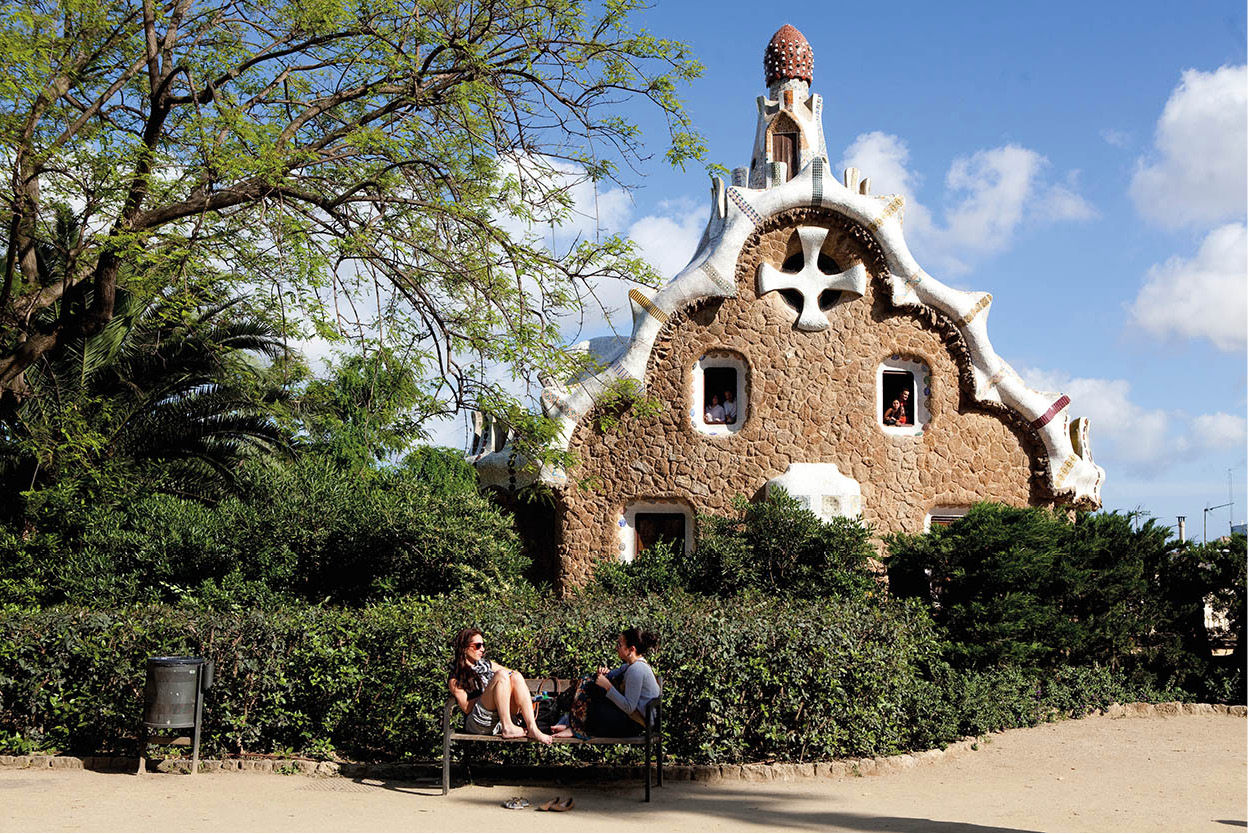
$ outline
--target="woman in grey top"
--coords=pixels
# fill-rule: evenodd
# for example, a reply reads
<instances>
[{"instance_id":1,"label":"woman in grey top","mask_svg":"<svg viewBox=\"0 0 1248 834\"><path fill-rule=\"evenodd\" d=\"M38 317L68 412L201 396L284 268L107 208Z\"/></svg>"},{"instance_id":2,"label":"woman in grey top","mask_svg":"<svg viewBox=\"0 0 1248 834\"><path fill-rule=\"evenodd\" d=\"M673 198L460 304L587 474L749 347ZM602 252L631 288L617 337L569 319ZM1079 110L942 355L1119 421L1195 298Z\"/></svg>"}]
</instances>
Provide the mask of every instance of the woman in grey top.
<instances>
[{"instance_id":1,"label":"woman in grey top","mask_svg":"<svg viewBox=\"0 0 1248 834\"><path fill-rule=\"evenodd\" d=\"M526 731L517 725L517 717L525 722L528 736L545 744L551 744L551 736L537 728L527 684L522 675L484 657L485 647L482 632L474 627L460 631L454 641L455 657L448 683L450 692L465 715L465 731L478 734L499 734L505 738L523 738Z\"/></svg>"},{"instance_id":2,"label":"woman in grey top","mask_svg":"<svg viewBox=\"0 0 1248 834\"><path fill-rule=\"evenodd\" d=\"M637 736L645 726L646 707L661 694L656 677L645 655L658 647L658 636L639 628L630 628L620 634L617 640L617 654L624 663L614 669L599 668L595 675L588 676L581 681L574 699L568 723L552 727L556 737L595 737L624 738Z\"/></svg>"}]
</instances>

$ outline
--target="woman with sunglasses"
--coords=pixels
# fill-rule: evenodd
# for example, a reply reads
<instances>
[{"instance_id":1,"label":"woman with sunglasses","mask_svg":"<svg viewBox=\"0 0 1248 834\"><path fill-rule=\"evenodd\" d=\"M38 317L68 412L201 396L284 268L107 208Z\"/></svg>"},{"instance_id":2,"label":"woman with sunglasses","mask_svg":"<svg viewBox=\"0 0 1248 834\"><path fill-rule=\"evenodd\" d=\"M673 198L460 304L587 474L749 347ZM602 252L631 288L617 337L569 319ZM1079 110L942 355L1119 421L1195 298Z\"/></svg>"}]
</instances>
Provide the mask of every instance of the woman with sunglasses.
<instances>
[{"instance_id":1,"label":"woman with sunglasses","mask_svg":"<svg viewBox=\"0 0 1248 834\"><path fill-rule=\"evenodd\" d=\"M551 744L551 736L537 728L527 683L521 674L485 658L485 647L481 630L474 628L464 628L454 639L455 657L448 684L452 695L465 715L465 730L471 733L487 735L498 734L505 738L522 738L527 732L516 724L518 716L524 722L529 737L545 744Z\"/></svg>"}]
</instances>

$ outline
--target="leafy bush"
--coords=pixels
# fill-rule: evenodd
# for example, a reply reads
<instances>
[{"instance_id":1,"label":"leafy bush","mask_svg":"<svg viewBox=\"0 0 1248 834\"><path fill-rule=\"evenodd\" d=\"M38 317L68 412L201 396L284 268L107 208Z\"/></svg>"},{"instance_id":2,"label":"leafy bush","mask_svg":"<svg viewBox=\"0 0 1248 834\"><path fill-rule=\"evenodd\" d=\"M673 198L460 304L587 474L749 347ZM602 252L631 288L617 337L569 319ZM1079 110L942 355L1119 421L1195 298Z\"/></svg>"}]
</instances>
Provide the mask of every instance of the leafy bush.
<instances>
[{"instance_id":1,"label":"leafy bush","mask_svg":"<svg viewBox=\"0 0 1248 834\"><path fill-rule=\"evenodd\" d=\"M1041 669L1096 665L1127 671L1132 680L1185 689L1207 699L1226 700L1241 684L1245 546L1243 536L1201 547L1180 547L1151 519L1138 525L1131 516L1114 513L1080 513L1072 521L1050 510L980 504L952 525L921 535L896 534L888 538L890 588L896 596L923 598L946 637L945 656L954 667L977 669L1020 666ZM1213 658L1203 616L1206 599L1230 619L1228 640L1239 647L1239 663Z\"/></svg>"},{"instance_id":2,"label":"leafy bush","mask_svg":"<svg viewBox=\"0 0 1248 834\"><path fill-rule=\"evenodd\" d=\"M984 667L1003 664L1043 667L1066 663L1120 663L1133 650L1133 638L1142 633L1147 593L1143 564L1166 552L1166 531L1150 523L1134 531L1127 516L1080 514L1073 524L1060 514L1040 508L1023 508L977 503L963 519L921 535L894 534L888 538L890 586L897 595L922 597L931 605L936 620L947 632L949 660L956 666Z\"/></svg>"},{"instance_id":3,"label":"leafy bush","mask_svg":"<svg viewBox=\"0 0 1248 834\"><path fill-rule=\"evenodd\" d=\"M806 597L837 596L857 599L873 591L876 583L867 566L875 553L871 543L871 531L858 520L840 517L825 523L781 489L769 490L765 500L753 503L738 495L734 502L734 516L700 516L696 551L682 564L681 572L686 588L706 593L730 594L750 589Z\"/></svg>"},{"instance_id":4,"label":"leafy bush","mask_svg":"<svg viewBox=\"0 0 1248 834\"><path fill-rule=\"evenodd\" d=\"M604 560L595 569L593 590L600 590L609 596L640 595L665 592L682 586L681 561L686 557L683 552L677 553L679 545L670 541L661 539L637 554L633 561L627 563L614 560Z\"/></svg>"},{"instance_id":5,"label":"leafy bush","mask_svg":"<svg viewBox=\"0 0 1248 834\"><path fill-rule=\"evenodd\" d=\"M409 599L354 609L292 607L270 611L141 606L106 611L69 607L0 610L0 753L39 749L82 754L132 748L141 711L145 657L164 654L204 655L215 661L218 680L206 699L206 755L247 752L336 753L362 759L436 759L440 746L440 709L446 695L448 640L467 623L485 629L492 658L529 674L573 677L610 660L617 631L635 624L656 630L666 642L652 658L664 682L665 746L677 760L692 762L817 759L890 753L945 744L964 733L1041 722L1053 708L1075 710L1150 693L1131 689L1121 674L1104 668L1041 674L1015 669L960 672L940 663L938 636L921 606L830 600L769 599L756 595L716 600L680 593L615 599L610 607L591 595L569 601L544 600L531 590L495 594L485 606L479 594ZM596 751L540 751L521 745L500 754L516 759L611 755Z\"/></svg>"},{"instance_id":6,"label":"leafy bush","mask_svg":"<svg viewBox=\"0 0 1248 834\"><path fill-rule=\"evenodd\" d=\"M474 491L463 489L462 480L441 456L431 453L400 467L349 478L335 458L311 454L284 468L257 466L248 473L245 495L208 505L189 499L132 489L112 493L112 501L84 507L72 497L50 502L47 489L29 509L23 529L0 529L0 601L28 604L67 601L100 605L193 598L244 605L263 605L302 600L358 604L371 599L414 593L433 593L519 582L527 563L510 520Z\"/></svg>"}]
</instances>

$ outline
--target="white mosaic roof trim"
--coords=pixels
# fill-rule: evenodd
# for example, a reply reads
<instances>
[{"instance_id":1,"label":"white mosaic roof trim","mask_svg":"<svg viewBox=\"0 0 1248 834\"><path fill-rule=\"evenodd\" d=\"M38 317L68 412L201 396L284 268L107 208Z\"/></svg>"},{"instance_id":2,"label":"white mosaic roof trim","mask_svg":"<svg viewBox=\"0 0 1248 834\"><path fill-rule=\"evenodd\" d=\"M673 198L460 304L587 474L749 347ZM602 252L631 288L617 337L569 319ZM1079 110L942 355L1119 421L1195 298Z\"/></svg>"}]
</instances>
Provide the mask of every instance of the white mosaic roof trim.
<instances>
[{"instance_id":1,"label":"white mosaic roof trim","mask_svg":"<svg viewBox=\"0 0 1248 834\"><path fill-rule=\"evenodd\" d=\"M724 185L723 180L713 180L711 217L691 262L658 293L632 292L632 336L603 371L569 387L550 385L542 393L543 412L560 423L559 444L567 450L576 426L605 388L622 377L642 383L653 346L662 328L676 312L707 299L736 296L735 267L746 241L765 218L794 208L821 207L846 216L871 230L886 260L892 304L901 308L930 307L945 315L960 332L969 349L975 400L1004 405L1022 416L1043 443L1048 455L1048 485L1053 494L1086 506L1099 506L1104 470L1092 461L1086 417L1070 422L1068 396L1033 389L993 350L986 327L992 302L990 294L951 289L924 271L910 253L902 232L903 197L862 195L828 176L826 159L815 157L789 182L763 190ZM566 483L566 473L549 467L542 471L541 480L553 486ZM484 469L498 470L483 460ZM508 455L506 450L487 457ZM533 481L531 473L520 482Z\"/></svg>"}]
</instances>

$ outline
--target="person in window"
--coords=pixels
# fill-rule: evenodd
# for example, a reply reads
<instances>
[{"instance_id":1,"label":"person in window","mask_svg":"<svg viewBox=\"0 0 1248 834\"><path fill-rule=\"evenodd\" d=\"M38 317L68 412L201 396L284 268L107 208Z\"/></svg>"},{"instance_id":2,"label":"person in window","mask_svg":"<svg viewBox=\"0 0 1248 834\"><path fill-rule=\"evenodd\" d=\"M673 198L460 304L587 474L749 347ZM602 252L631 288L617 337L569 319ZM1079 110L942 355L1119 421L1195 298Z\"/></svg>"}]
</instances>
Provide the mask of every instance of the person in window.
<instances>
[{"instance_id":1,"label":"person in window","mask_svg":"<svg viewBox=\"0 0 1248 834\"><path fill-rule=\"evenodd\" d=\"M710 404L707 408L704 417L704 422L708 424L720 424L724 423L724 408L720 404L718 395L712 393Z\"/></svg>"},{"instance_id":2,"label":"person in window","mask_svg":"<svg viewBox=\"0 0 1248 834\"><path fill-rule=\"evenodd\" d=\"M901 409L897 425L903 425L912 424L910 408L910 388L905 388L899 393L899 398Z\"/></svg>"},{"instance_id":3,"label":"person in window","mask_svg":"<svg viewBox=\"0 0 1248 834\"><path fill-rule=\"evenodd\" d=\"M646 656L659 646L658 636L643 629L630 628L618 635L616 651L623 664L611 670L603 667L582 679L576 692L570 714L551 728L556 737L576 737L584 739L592 737L627 738L640 734L645 726L646 707L660 695L659 685Z\"/></svg>"},{"instance_id":4,"label":"person in window","mask_svg":"<svg viewBox=\"0 0 1248 834\"><path fill-rule=\"evenodd\" d=\"M902 422L900 424L904 425L905 414L899 399L893 399L891 406L884 412L883 423L887 426L894 426L899 425L898 418L900 414Z\"/></svg>"},{"instance_id":5,"label":"person in window","mask_svg":"<svg viewBox=\"0 0 1248 834\"><path fill-rule=\"evenodd\" d=\"M526 731L517 725L517 719L523 719L529 737L545 744L552 744L551 736L537 728L527 683L521 674L485 658L485 648L482 633L478 628L464 628L454 639L455 655L448 684L451 693L465 716L464 727L467 732L484 735L500 735L504 738L523 738Z\"/></svg>"},{"instance_id":6,"label":"person in window","mask_svg":"<svg viewBox=\"0 0 1248 834\"><path fill-rule=\"evenodd\" d=\"M737 407L734 392L727 389L724 393L724 400L722 408L723 412L723 422L729 424L735 423L737 419Z\"/></svg>"}]
</instances>

